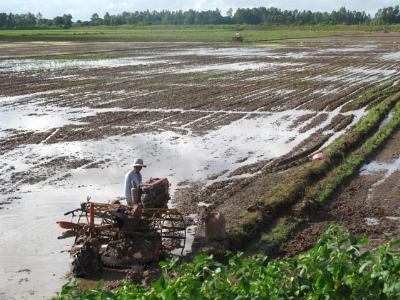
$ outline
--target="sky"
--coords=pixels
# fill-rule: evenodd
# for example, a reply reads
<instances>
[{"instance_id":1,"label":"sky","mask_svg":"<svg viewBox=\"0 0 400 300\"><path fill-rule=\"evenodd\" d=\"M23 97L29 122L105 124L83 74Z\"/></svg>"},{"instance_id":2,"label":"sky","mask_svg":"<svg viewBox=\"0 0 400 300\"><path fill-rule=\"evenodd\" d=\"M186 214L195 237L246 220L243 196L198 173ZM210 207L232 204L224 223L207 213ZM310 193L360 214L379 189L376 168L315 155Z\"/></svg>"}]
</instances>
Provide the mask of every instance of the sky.
<instances>
[{"instance_id":1,"label":"sky","mask_svg":"<svg viewBox=\"0 0 400 300\"><path fill-rule=\"evenodd\" d=\"M195 1L175 0L0 0L0 12L24 13L31 12L35 14L40 13L46 18L50 18L67 13L72 14L74 22L79 19L84 20L88 20L95 11L102 17L107 12L114 14L120 13L124 11L148 10L161 10L165 9L172 10L184 10L193 9L197 10L220 9L223 15L229 9L260 7L274 7L291 10L296 9L302 10L323 11L328 11L337 10L344 5L349 10L365 11L373 16L379 8L398 5L398 1L384 0L301 0L294 1L292 0L266 0L262 1L252 0L199 0Z\"/></svg>"}]
</instances>

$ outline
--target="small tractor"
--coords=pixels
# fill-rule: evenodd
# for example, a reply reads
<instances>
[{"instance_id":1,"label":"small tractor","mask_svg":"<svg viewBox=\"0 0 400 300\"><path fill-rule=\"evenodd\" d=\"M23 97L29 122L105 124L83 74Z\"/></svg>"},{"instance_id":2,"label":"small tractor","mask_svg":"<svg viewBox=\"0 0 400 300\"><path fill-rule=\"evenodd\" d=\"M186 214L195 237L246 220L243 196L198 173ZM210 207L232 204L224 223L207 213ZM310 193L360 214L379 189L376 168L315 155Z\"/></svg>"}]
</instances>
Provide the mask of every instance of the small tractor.
<instances>
[{"instance_id":1,"label":"small tractor","mask_svg":"<svg viewBox=\"0 0 400 300\"><path fill-rule=\"evenodd\" d=\"M183 215L176 210L167 208L167 203L169 199L169 181L165 178L152 178L141 187L140 203L129 205L123 205L118 200L110 204L90 202L90 197L78 208L68 212L63 215L72 215L72 221L57 221L58 225L65 230L59 239L71 237L75 239L70 251L71 259L71 273L77 277L87 277L102 271L103 267L112 268L131 268L137 266L141 267L149 263L158 261L160 255L166 254L184 249L186 238L186 227Z\"/></svg>"},{"instance_id":2,"label":"small tractor","mask_svg":"<svg viewBox=\"0 0 400 300\"><path fill-rule=\"evenodd\" d=\"M243 37L239 34L241 33L236 32L234 36L232 36L232 42L243 42Z\"/></svg>"}]
</instances>

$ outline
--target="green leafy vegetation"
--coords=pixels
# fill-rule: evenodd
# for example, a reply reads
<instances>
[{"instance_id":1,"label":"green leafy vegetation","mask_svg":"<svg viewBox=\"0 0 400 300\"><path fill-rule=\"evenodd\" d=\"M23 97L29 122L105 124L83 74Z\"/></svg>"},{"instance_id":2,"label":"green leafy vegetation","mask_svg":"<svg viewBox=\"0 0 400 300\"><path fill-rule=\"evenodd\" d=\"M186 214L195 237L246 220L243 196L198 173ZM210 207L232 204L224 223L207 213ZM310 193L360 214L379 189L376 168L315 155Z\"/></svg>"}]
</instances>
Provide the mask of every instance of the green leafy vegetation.
<instances>
[{"instance_id":1,"label":"green leafy vegetation","mask_svg":"<svg viewBox=\"0 0 400 300\"><path fill-rule=\"evenodd\" d=\"M336 225L329 228L320 238L313 248L306 253L289 259L279 260L270 260L265 256L245 257L242 253L231 255L227 264L223 264L213 260L212 256L199 255L191 262L179 264L176 258L162 263L163 275L148 289L128 283L112 292L107 290L100 285L96 288L83 291L79 290L78 285L73 281L65 284L56 299L62 300L79 299L214 299L375 299L400 299L400 241L389 241L376 248L367 250L367 240L350 236L346 230Z\"/></svg>"}]
</instances>

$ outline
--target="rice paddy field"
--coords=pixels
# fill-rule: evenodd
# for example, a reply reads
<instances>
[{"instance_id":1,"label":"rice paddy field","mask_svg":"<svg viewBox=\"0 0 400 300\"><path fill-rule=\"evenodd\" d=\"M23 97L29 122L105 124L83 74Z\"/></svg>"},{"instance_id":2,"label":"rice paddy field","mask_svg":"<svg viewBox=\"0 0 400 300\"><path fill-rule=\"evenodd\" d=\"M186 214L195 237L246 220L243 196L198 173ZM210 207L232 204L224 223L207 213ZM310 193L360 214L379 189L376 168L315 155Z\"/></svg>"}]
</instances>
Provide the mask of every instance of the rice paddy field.
<instances>
[{"instance_id":1,"label":"rice paddy field","mask_svg":"<svg viewBox=\"0 0 400 300\"><path fill-rule=\"evenodd\" d=\"M309 161L311 156L333 143L367 115L371 106L400 90L400 33L366 33L348 36L300 38L270 43L246 44L197 42L71 41L0 41L0 268L0 298L13 299L50 298L67 279L70 240L57 240L60 231L55 222L63 217L63 213L75 208L89 196L96 202L107 202L123 197L123 178L135 157L142 157L148 166L142 173L144 177L167 177L172 185L170 206L180 209L188 218L190 240L184 253L188 253L200 234L201 212L205 206L220 211L226 216L228 233L235 231L242 222L245 212L256 205L262 196L285 178L287 173ZM357 233L366 235L378 242L383 233L398 234L400 213L399 208L399 134L398 129L376 156L370 157L352 181L335 196L335 202L308 217L306 222L274 254L278 256L291 256L307 249L330 224L340 223ZM276 217L277 222L297 214L290 207ZM384 126L394 114L393 110L379 126Z\"/></svg>"}]
</instances>

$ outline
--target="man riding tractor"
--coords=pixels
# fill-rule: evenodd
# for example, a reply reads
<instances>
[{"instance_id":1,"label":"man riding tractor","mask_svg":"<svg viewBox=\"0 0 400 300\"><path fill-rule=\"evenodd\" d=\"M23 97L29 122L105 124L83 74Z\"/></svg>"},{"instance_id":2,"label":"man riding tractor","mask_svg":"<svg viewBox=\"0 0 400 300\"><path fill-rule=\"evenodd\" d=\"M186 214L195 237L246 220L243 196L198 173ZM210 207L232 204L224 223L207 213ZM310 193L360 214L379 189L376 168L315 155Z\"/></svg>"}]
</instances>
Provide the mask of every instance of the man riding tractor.
<instances>
[{"instance_id":1,"label":"man riding tractor","mask_svg":"<svg viewBox=\"0 0 400 300\"><path fill-rule=\"evenodd\" d=\"M126 200L128 205L139 204L141 204L141 190L140 190L142 183L142 176L140 172L144 166L145 167L147 166L143 164L143 159L135 159L133 164L132 165L132 170L129 171L125 176L125 194Z\"/></svg>"},{"instance_id":2,"label":"man riding tractor","mask_svg":"<svg viewBox=\"0 0 400 300\"><path fill-rule=\"evenodd\" d=\"M167 178L152 178L142 183L142 176L140 172L144 166L145 167L147 166L143 164L143 159L135 159L132 165L132 169L125 175L125 195L127 204L131 206L136 204L144 208L168 208L167 203L170 199L169 190L169 183Z\"/></svg>"}]
</instances>

